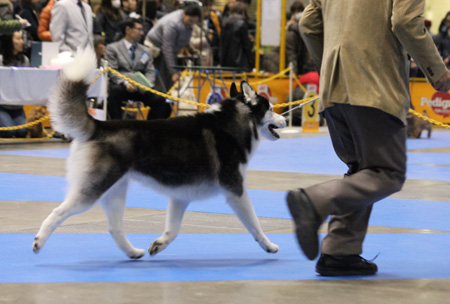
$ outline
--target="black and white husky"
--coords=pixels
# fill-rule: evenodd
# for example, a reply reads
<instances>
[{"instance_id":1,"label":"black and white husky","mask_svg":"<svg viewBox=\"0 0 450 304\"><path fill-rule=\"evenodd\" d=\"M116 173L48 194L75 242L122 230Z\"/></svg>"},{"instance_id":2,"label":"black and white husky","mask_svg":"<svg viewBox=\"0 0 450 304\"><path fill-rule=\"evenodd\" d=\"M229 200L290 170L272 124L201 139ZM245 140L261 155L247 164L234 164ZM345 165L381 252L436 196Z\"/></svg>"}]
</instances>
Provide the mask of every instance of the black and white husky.
<instances>
[{"instance_id":1,"label":"black and white husky","mask_svg":"<svg viewBox=\"0 0 450 304\"><path fill-rule=\"evenodd\" d=\"M191 116L178 117L165 120L143 121L97 121L88 115L85 101L88 82L95 66L95 55L91 49L77 54L74 62L64 67L48 102L53 125L56 130L73 138L67 165L69 189L66 199L43 222L32 246L35 253L39 252L54 230L69 217L87 210L100 200L107 217L110 233L121 250L130 258L137 259L145 255L145 250L135 248L126 237L122 226L129 180L134 179L169 197L165 232L149 246L149 255L154 255L166 248L175 238L179 232L184 212L191 201L203 199L221 193L244 225L261 247L269 253L277 252L279 247L268 239L261 229L245 187L246 171L249 160L255 151L262 135L271 141L280 138L274 129L286 127L285 119L272 111L272 107L268 100L256 94L246 82L241 82L241 94L232 84L231 97L213 106L207 111Z\"/></svg>"}]
</instances>

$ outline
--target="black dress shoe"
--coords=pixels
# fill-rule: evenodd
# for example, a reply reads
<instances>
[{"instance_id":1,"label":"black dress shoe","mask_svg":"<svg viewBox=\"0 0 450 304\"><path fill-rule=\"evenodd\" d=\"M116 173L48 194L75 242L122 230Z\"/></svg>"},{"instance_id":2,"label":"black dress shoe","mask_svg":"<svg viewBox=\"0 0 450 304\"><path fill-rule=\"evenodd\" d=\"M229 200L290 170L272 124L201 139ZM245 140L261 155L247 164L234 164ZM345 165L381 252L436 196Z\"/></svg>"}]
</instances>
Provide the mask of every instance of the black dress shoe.
<instances>
[{"instance_id":1,"label":"black dress shoe","mask_svg":"<svg viewBox=\"0 0 450 304\"><path fill-rule=\"evenodd\" d=\"M315 210L310 200L302 189L298 190L289 191L287 197L287 201L290 212L294 220L296 227L296 234L298 242L302 250L309 260L313 260L317 257L319 250L319 243L318 230L322 222Z\"/></svg>"},{"instance_id":2,"label":"black dress shoe","mask_svg":"<svg viewBox=\"0 0 450 304\"><path fill-rule=\"evenodd\" d=\"M343 276L372 275L376 274L378 269L376 264L372 262L366 260L358 255L353 255L335 256L324 254L322 254L316 265L316 272L323 276Z\"/></svg>"}]
</instances>

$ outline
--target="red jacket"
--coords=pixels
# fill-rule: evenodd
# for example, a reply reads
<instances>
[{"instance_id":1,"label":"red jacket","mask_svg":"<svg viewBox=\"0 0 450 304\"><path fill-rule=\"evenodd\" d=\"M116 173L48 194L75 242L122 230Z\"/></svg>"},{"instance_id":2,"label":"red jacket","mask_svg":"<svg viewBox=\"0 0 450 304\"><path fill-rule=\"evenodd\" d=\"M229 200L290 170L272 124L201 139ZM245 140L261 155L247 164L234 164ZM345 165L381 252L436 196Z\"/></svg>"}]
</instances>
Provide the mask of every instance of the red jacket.
<instances>
[{"instance_id":1,"label":"red jacket","mask_svg":"<svg viewBox=\"0 0 450 304\"><path fill-rule=\"evenodd\" d=\"M51 42L52 40L51 33L49 29L50 22L51 18L51 12L55 2L55 0L50 0L43 10L42 11L40 15L39 21L38 34L39 38L43 41L47 41Z\"/></svg>"}]
</instances>

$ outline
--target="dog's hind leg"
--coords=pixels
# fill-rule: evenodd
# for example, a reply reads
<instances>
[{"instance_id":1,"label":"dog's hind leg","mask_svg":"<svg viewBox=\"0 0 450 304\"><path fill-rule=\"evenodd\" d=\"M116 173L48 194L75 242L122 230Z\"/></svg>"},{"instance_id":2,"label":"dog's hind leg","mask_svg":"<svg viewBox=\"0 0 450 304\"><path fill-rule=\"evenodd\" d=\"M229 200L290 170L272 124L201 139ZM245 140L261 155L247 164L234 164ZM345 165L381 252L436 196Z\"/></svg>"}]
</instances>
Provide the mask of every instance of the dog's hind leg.
<instances>
[{"instance_id":1,"label":"dog's hind leg","mask_svg":"<svg viewBox=\"0 0 450 304\"><path fill-rule=\"evenodd\" d=\"M267 252L272 253L276 253L279 249L278 245L271 242L264 233L261 228L250 199L248 195L246 189L241 196L228 192L226 194L226 198L227 202L233 210L243 224L262 248Z\"/></svg>"},{"instance_id":2,"label":"dog's hind leg","mask_svg":"<svg viewBox=\"0 0 450 304\"><path fill-rule=\"evenodd\" d=\"M35 238L32 247L33 251L37 253L41 250L48 239L55 229L59 226L68 218L73 215L81 213L91 208L94 204L98 198L98 196L83 194L83 191L77 187L72 187L64 202L59 206L53 210L51 214L47 217L41 225L40 229Z\"/></svg>"},{"instance_id":3,"label":"dog's hind leg","mask_svg":"<svg viewBox=\"0 0 450 304\"><path fill-rule=\"evenodd\" d=\"M123 230L123 220L126 202L126 196L128 185L128 179L124 177L111 187L104 195L101 199L101 203L108 220L109 231L119 248L129 257L133 259L138 259L145 255L145 250L135 248L128 240Z\"/></svg>"},{"instance_id":4,"label":"dog's hind leg","mask_svg":"<svg viewBox=\"0 0 450 304\"><path fill-rule=\"evenodd\" d=\"M167 211L166 220L166 226L163 235L153 242L150 246L148 250L151 255L155 255L160 252L168 246L170 242L174 240L178 234L180 230L182 220L186 209L189 204L188 201L177 200L172 198L169 203Z\"/></svg>"}]
</instances>

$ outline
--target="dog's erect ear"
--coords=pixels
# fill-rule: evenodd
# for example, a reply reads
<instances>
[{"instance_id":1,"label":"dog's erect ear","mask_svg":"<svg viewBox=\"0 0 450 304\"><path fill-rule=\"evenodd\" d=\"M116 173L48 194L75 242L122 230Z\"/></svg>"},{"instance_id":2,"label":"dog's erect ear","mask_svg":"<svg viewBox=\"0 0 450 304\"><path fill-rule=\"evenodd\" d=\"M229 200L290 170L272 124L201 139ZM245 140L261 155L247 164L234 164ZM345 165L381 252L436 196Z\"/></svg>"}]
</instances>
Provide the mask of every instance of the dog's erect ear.
<instances>
[{"instance_id":1,"label":"dog's erect ear","mask_svg":"<svg viewBox=\"0 0 450 304\"><path fill-rule=\"evenodd\" d=\"M231 98L235 98L239 93L237 89L236 84L233 82L230 87L230 96Z\"/></svg>"},{"instance_id":2,"label":"dog's erect ear","mask_svg":"<svg viewBox=\"0 0 450 304\"><path fill-rule=\"evenodd\" d=\"M256 96L257 95L256 93L246 81L242 81L241 84L241 92L243 93L245 100L245 102L249 103L253 105L256 104L257 101Z\"/></svg>"}]
</instances>

